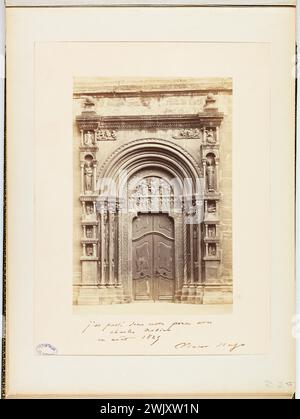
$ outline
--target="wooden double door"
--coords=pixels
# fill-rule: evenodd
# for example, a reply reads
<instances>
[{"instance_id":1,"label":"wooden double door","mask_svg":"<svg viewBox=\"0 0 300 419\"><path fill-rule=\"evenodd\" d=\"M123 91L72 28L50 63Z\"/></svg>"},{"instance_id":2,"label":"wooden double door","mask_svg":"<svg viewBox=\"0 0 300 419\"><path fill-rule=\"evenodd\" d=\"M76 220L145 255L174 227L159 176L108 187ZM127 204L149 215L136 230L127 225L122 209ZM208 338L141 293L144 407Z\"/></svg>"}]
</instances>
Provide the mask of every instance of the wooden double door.
<instances>
[{"instance_id":1,"label":"wooden double door","mask_svg":"<svg viewBox=\"0 0 300 419\"><path fill-rule=\"evenodd\" d=\"M144 301L174 301L175 286L174 273L174 226L173 219L166 214L148 214L141 214L133 220L133 247L132 263L133 281L133 295L135 300Z\"/></svg>"}]
</instances>

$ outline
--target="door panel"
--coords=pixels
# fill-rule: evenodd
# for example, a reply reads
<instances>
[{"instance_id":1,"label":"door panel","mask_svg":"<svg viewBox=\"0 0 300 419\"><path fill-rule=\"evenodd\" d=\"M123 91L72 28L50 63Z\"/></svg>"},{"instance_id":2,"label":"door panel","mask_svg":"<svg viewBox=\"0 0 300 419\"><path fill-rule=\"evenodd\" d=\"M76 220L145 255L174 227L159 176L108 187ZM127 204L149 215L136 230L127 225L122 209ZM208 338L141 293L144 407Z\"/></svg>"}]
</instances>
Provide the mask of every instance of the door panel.
<instances>
[{"instance_id":1,"label":"door panel","mask_svg":"<svg viewBox=\"0 0 300 419\"><path fill-rule=\"evenodd\" d=\"M167 216L168 215L162 214L157 214L159 215L155 215L153 220L154 222L154 231L160 232L165 235L173 239L174 237L174 225L172 219Z\"/></svg>"},{"instance_id":2,"label":"door panel","mask_svg":"<svg viewBox=\"0 0 300 419\"><path fill-rule=\"evenodd\" d=\"M153 257L153 246L151 233L136 241L133 241L133 277L134 293L135 299L140 300L147 300L151 299L151 285L153 273L152 261Z\"/></svg>"},{"instance_id":3,"label":"door panel","mask_svg":"<svg viewBox=\"0 0 300 419\"><path fill-rule=\"evenodd\" d=\"M174 261L173 257L174 249L174 241L161 236L155 235L153 236L154 242L154 271L156 275L156 287L157 287L155 299L160 300L172 300L174 296Z\"/></svg>"},{"instance_id":4,"label":"door panel","mask_svg":"<svg viewBox=\"0 0 300 419\"><path fill-rule=\"evenodd\" d=\"M148 233L152 232L153 227L153 223L151 215L147 214L141 214L136 218L134 219L133 226L133 237L136 238Z\"/></svg>"},{"instance_id":5,"label":"door panel","mask_svg":"<svg viewBox=\"0 0 300 419\"><path fill-rule=\"evenodd\" d=\"M174 296L174 228L173 221L166 214L140 214L133 222L133 291L135 300L173 300Z\"/></svg>"}]
</instances>

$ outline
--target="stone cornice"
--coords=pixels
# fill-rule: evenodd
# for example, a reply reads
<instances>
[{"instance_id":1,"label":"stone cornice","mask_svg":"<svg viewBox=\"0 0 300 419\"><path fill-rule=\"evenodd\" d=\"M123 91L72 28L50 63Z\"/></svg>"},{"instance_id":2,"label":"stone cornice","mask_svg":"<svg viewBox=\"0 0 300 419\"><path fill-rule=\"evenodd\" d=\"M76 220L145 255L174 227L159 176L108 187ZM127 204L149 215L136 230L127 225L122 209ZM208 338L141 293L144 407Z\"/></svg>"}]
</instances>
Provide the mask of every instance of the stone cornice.
<instances>
[{"instance_id":1,"label":"stone cornice","mask_svg":"<svg viewBox=\"0 0 300 419\"><path fill-rule=\"evenodd\" d=\"M213 88L193 89L174 89L162 90L136 91L109 91L107 92L94 90L90 92L85 91L82 93L78 92L73 94L74 99L81 99L87 96L95 98L121 98L144 97L149 97L147 98L155 97L184 96L206 96L210 92L217 94L223 94L232 95L232 89L230 88L211 87Z\"/></svg>"},{"instance_id":2,"label":"stone cornice","mask_svg":"<svg viewBox=\"0 0 300 419\"><path fill-rule=\"evenodd\" d=\"M76 119L79 129L96 129L98 126L104 129L124 130L131 129L151 129L155 128L168 129L206 127L220 126L224 116L223 114L216 111L206 111L196 114L182 114L160 115L146 115L100 116L91 112L83 113L79 116Z\"/></svg>"},{"instance_id":3,"label":"stone cornice","mask_svg":"<svg viewBox=\"0 0 300 419\"><path fill-rule=\"evenodd\" d=\"M182 79L157 79L153 78L147 79L136 78L120 80L121 79L99 78L79 78L74 79L74 98L79 99L88 96L95 98L115 98L138 97L148 97L189 96L206 96L210 93L219 94L232 94L232 78Z\"/></svg>"}]
</instances>

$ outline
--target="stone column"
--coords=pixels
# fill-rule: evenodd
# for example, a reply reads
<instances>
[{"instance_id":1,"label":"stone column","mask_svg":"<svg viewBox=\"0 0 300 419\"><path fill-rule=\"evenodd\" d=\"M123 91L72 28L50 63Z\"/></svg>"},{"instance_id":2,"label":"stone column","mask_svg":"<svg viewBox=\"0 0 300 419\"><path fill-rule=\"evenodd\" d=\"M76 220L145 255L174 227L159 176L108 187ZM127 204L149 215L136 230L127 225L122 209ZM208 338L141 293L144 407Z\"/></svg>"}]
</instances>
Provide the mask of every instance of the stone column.
<instances>
[{"instance_id":1,"label":"stone column","mask_svg":"<svg viewBox=\"0 0 300 419\"><path fill-rule=\"evenodd\" d=\"M203 142L205 145L206 141L206 127L204 127L202 128L203 132Z\"/></svg>"},{"instance_id":2,"label":"stone column","mask_svg":"<svg viewBox=\"0 0 300 419\"><path fill-rule=\"evenodd\" d=\"M183 203L182 219L183 231L183 284L181 298L181 302L187 302L188 300L188 289L189 291L188 278L187 266L188 262L188 231L187 220L185 204Z\"/></svg>"},{"instance_id":3,"label":"stone column","mask_svg":"<svg viewBox=\"0 0 300 419\"><path fill-rule=\"evenodd\" d=\"M81 136L81 145L83 148L84 144L84 138L83 129L80 130Z\"/></svg>"},{"instance_id":4,"label":"stone column","mask_svg":"<svg viewBox=\"0 0 300 419\"><path fill-rule=\"evenodd\" d=\"M84 189L85 191L84 184L84 163L82 163L80 164L81 170L81 186L80 188L81 194L84 194Z\"/></svg>"},{"instance_id":5,"label":"stone column","mask_svg":"<svg viewBox=\"0 0 300 419\"><path fill-rule=\"evenodd\" d=\"M175 302L180 302L181 298L183 283L183 245L182 234L183 230L182 215L175 211L170 211L169 216L173 218L174 222L174 232L175 244L174 248L175 266Z\"/></svg>"},{"instance_id":6,"label":"stone column","mask_svg":"<svg viewBox=\"0 0 300 419\"><path fill-rule=\"evenodd\" d=\"M203 168L204 184L204 192L208 191L207 190L207 183L206 168L206 160L203 160Z\"/></svg>"},{"instance_id":7,"label":"stone column","mask_svg":"<svg viewBox=\"0 0 300 419\"><path fill-rule=\"evenodd\" d=\"M122 252L123 236L123 206L124 205L123 200L119 200L121 201L118 201L118 240L117 244L118 250L118 269L117 282L117 286L119 287L123 286L123 279L122 277L124 273L123 272L123 260L122 262L123 256ZM126 199L126 205L128 205L128 203ZM128 210L128 206L127 207L127 212Z\"/></svg>"},{"instance_id":8,"label":"stone column","mask_svg":"<svg viewBox=\"0 0 300 419\"><path fill-rule=\"evenodd\" d=\"M197 233L197 239L198 257L198 283L199 285L202 281L202 265L201 267L202 260L202 256L201 237L201 223L198 224Z\"/></svg>"},{"instance_id":9,"label":"stone column","mask_svg":"<svg viewBox=\"0 0 300 419\"><path fill-rule=\"evenodd\" d=\"M114 260L114 249L114 243L114 232L115 214L113 210L110 210L109 215L109 286L114 286L115 284Z\"/></svg>"},{"instance_id":10,"label":"stone column","mask_svg":"<svg viewBox=\"0 0 300 419\"><path fill-rule=\"evenodd\" d=\"M187 254L187 222L185 209L184 208L182 217L183 219L183 250L184 268L184 286L186 286L188 282L187 279L187 265L188 261Z\"/></svg>"},{"instance_id":11,"label":"stone column","mask_svg":"<svg viewBox=\"0 0 300 419\"><path fill-rule=\"evenodd\" d=\"M194 284L194 231L192 222L189 226L190 242L190 283L193 284Z\"/></svg>"},{"instance_id":12,"label":"stone column","mask_svg":"<svg viewBox=\"0 0 300 419\"><path fill-rule=\"evenodd\" d=\"M101 214L100 219L101 225L100 229L101 233L100 239L101 255L101 264L100 283L100 287L104 287L106 283L105 273L106 273L105 269L106 251L106 236L105 232L106 226L105 227L106 221L106 217L105 208L101 208Z\"/></svg>"},{"instance_id":13,"label":"stone column","mask_svg":"<svg viewBox=\"0 0 300 419\"><path fill-rule=\"evenodd\" d=\"M93 192L96 193L97 191L97 163L94 163L93 166Z\"/></svg>"},{"instance_id":14,"label":"stone column","mask_svg":"<svg viewBox=\"0 0 300 419\"><path fill-rule=\"evenodd\" d=\"M218 193L219 189L219 161L220 160L216 159L215 164L215 189Z\"/></svg>"}]
</instances>

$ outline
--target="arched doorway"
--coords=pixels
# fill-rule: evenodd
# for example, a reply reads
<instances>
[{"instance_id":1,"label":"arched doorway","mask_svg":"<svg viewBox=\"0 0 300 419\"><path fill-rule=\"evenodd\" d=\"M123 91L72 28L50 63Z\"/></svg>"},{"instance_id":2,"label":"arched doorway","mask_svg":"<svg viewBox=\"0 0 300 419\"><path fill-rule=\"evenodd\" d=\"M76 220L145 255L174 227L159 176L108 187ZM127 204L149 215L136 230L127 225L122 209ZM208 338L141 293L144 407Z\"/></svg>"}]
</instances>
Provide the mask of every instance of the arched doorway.
<instances>
[{"instance_id":1,"label":"arched doorway","mask_svg":"<svg viewBox=\"0 0 300 419\"><path fill-rule=\"evenodd\" d=\"M202 294L202 259L201 226L203 202L203 178L199 167L191 155L179 146L165 140L148 139L135 141L119 148L108 160L101 169L98 182L99 194L97 201L100 243L99 256L99 283L107 302L108 295L119 300L123 298L125 302L141 300L152 301L201 302Z\"/></svg>"}]
</instances>

